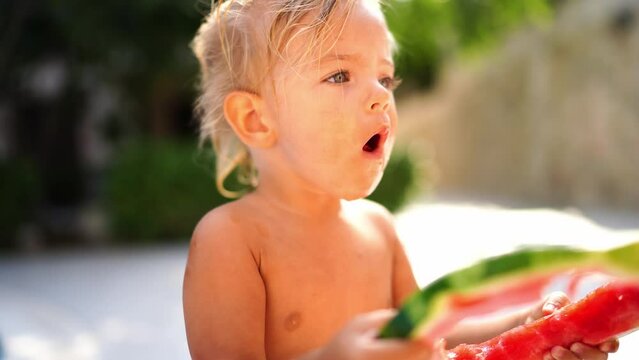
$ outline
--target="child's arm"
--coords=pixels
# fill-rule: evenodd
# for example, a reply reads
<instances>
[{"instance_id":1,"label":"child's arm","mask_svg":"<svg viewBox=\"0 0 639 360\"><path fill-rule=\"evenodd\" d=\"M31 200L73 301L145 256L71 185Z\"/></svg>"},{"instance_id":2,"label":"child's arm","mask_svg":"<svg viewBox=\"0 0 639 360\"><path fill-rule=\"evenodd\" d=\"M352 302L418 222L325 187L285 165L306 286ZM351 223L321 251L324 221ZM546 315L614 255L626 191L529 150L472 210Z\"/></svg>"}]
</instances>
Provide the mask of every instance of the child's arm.
<instances>
[{"instance_id":1,"label":"child's arm","mask_svg":"<svg viewBox=\"0 0 639 360\"><path fill-rule=\"evenodd\" d=\"M406 254L402 244L398 240L393 229L393 254L393 306L398 309L408 297L418 290L418 286L416 281Z\"/></svg>"},{"instance_id":2,"label":"child's arm","mask_svg":"<svg viewBox=\"0 0 639 360\"><path fill-rule=\"evenodd\" d=\"M184 278L183 293L184 312L188 344L193 360L218 359L265 359L264 342L265 307L265 290L255 258L243 238L241 228L218 214L209 213L198 225L193 234Z\"/></svg>"}]
</instances>

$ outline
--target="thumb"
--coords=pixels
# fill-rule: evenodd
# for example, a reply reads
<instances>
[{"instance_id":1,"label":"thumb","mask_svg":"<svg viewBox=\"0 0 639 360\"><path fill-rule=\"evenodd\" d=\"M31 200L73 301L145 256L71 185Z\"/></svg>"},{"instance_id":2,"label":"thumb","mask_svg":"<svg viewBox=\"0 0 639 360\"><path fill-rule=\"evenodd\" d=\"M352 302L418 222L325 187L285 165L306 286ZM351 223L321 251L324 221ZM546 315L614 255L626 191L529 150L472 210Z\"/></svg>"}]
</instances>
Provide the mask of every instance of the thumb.
<instances>
[{"instance_id":1,"label":"thumb","mask_svg":"<svg viewBox=\"0 0 639 360\"><path fill-rule=\"evenodd\" d=\"M541 308L542 316L548 315L553 313L557 310L567 305L571 302L569 298L565 293L561 292L553 292L546 297Z\"/></svg>"},{"instance_id":2,"label":"thumb","mask_svg":"<svg viewBox=\"0 0 639 360\"><path fill-rule=\"evenodd\" d=\"M562 292L553 292L540 301L530 309L524 323L528 323L536 320L544 316L551 314L557 310L570 303L570 300L566 294Z\"/></svg>"}]
</instances>

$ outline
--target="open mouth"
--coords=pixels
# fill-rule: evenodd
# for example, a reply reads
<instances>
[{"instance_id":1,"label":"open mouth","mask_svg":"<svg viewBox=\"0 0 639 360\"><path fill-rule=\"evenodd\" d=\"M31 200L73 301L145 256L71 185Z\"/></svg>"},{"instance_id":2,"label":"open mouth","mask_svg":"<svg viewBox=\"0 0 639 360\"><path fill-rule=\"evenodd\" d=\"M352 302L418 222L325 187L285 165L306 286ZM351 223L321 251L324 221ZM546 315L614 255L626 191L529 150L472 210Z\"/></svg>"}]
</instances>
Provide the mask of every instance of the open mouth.
<instances>
[{"instance_id":1,"label":"open mouth","mask_svg":"<svg viewBox=\"0 0 639 360\"><path fill-rule=\"evenodd\" d=\"M372 154L378 154L382 153L383 148L389 134L389 128L383 128L369 138L362 148L364 152Z\"/></svg>"},{"instance_id":2,"label":"open mouth","mask_svg":"<svg viewBox=\"0 0 639 360\"><path fill-rule=\"evenodd\" d=\"M379 134L375 134L369 139L363 147L363 151L371 153L376 151L379 148L381 139L381 135Z\"/></svg>"}]
</instances>

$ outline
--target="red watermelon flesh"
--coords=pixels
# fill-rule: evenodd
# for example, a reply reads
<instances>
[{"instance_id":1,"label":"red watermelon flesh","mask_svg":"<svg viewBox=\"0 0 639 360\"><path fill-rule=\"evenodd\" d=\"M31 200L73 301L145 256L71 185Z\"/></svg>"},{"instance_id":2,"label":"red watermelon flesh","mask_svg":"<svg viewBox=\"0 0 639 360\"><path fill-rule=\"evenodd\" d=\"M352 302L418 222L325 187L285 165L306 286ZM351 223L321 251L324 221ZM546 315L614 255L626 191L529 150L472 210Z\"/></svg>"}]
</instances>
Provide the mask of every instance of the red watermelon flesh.
<instances>
[{"instance_id":1,"label":"red watermelon flesh","mask_svg":"<svg viewBox=\"0 0 639 360\"><path fill-rule=\"evenodd\" d=\"M569 347L572 343L581 342L588 344L598 344L615 336L621 335L639 327L639 284L624 282L611 282L594 290L582 299L563 308L552 314L525 325L517 327L481 344L462 344L448 352L448 359L453 360L542 360L544 354L554 346L560 346Z\"/></svg>"}]
</instances>

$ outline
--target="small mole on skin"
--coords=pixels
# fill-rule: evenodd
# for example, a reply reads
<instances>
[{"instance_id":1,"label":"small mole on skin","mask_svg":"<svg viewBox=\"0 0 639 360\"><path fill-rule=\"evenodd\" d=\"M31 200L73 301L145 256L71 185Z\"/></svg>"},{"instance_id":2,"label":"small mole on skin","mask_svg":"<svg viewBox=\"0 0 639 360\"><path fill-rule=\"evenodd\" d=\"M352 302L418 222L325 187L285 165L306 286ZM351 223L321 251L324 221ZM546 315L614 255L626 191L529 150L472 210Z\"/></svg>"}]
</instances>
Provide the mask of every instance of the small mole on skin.
<instances>
[{"instance_id":1,"label":"small mole on skin","mask_svg":"<svg viewBox=\"0 0 639 360\"><path fill-rule=\"evenodd\" d=\"M300 313L296 311L287 316L284 323L285 329L288 331L293 331L299 328L301 321L301 315Z\"/></svg>"},{"instance_id":2,"label":"small mole on skin","mask_svg":"<svg viewBox=\"0 0 639 360\"><path fill-rule=\"evenodd\" d=\"M234 213L230 215L230 219L233 224L242 224L243 220L243 218L242 217Z\"/></svg>"}]
</instances>

